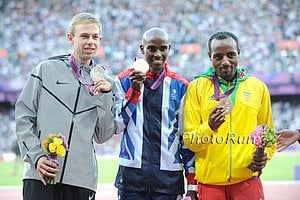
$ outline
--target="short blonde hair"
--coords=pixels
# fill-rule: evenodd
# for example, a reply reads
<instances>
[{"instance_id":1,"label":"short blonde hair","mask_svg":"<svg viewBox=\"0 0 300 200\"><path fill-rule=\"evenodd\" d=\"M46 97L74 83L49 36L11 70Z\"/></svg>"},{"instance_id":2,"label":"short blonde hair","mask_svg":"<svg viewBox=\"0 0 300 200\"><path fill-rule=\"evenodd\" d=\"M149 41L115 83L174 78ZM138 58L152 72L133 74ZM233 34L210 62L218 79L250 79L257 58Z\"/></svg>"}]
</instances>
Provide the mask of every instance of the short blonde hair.
<instances>
[{"instance_id":1,"label":"short blonde hair","mask_svg":"<svg viewBox=\"0 0 300 200\"><path fill-rule=\"evenodd\" d=\"M96 15L89 13L83 12L75 15L72 19L69 24L69 34L70 32L73 36L75 32L75 26L79 24L81 24L94 23L98 25L99 29L99 36L102 37L102 28L100 20L98 19Z\"/></svg>"}]
</instances>

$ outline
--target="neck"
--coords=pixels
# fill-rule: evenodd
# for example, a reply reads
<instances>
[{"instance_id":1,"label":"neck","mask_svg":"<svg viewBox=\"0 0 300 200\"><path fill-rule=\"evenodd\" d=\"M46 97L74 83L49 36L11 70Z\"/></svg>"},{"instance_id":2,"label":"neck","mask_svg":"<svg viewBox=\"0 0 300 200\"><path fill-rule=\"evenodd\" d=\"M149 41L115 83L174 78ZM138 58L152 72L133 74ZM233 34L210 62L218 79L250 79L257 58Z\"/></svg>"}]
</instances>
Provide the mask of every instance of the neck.
<instances>
[{"instance_id":1,"label":"neck","mask_svg":"<svg viewBox=\"0 0 300 200\"><path fill-rule=\"evenodd\" d=\"M225 81L230 83L230 82L234 81L236 77L236 73L233 73L235 74L230 77L222 77L221 75L221 78L225 80Z\"/></svg>"},{"instance_id":2,"label":"neck","mask_svg":"<svg viewBox=\"0 0 300 200\"><path fill-rule=\"evenodd\" d=\"M86 66L89 66L91 63L92 59L89 59L85 60L81 58L75 54L73 54L74 58L77 64L78 63L81 65L82 64Z\"/></svg>"},{"instance_id":3,"label":"neck","mask_svg":"<svg viewBox=\"0 0 300 200\"><path fill-rule=\"evenodd\" d=\"M151 72L152 70L153 75L158 76L156 75L161 74L164 69L165 68L157 69L153 69L152 67Z\"/></svg>"}]
</instances>

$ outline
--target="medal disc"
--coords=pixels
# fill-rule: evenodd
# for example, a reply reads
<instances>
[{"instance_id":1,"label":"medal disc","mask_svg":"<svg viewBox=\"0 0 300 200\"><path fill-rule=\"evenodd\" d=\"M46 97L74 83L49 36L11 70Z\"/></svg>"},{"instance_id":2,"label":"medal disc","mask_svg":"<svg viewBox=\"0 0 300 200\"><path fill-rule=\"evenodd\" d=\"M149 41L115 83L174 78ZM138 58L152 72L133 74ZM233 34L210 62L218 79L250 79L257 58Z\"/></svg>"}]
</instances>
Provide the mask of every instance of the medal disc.
<instances>
[{"instance_id":1,"label":"medal disc","mask_svg":"<svg viewBox=\"0 0 300 200\"><path fill-rule=\"evenodd\" d=\"M136 71L140 71L144 73L146 73L149 69L149 65L144 59L140 58L138 59L133 63L133 67Z\"/></svg>"},{"instance_id":2,"label":"medal disc","mask_svg":"<svg viewBox=\"0 0 300 200\"><path fill-rule=\"evenodd\" d=\"M230 99L226 97L225 97L223 98L222 98L219 104L219 106L223 107L224 108L224 112L223 112L225 115L231 113L232 109L233 109L233 105Z\"/></svg>"},{"instance_id":3,"label":"medal disc","mask_svg":"<svg viewBox=\"0 0 300 200\"><path fill-rule=\"evenodd\" d=\"M104 79L104 69L102 67L98 66L97 66L93 68L92 68L90 72L90 76L93 81L98 81Z\"/></svg>"}]
</instances>

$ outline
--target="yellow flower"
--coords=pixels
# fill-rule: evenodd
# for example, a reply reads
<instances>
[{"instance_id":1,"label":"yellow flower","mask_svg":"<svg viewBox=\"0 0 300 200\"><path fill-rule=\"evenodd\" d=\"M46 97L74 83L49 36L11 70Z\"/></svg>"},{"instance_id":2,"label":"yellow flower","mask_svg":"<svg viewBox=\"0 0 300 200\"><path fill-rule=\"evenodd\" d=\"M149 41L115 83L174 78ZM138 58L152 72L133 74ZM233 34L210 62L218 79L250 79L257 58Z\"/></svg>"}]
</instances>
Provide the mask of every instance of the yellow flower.
<instances>
[{"instance_id":1,"label":"yellow flower","mask_svg":"<svg viewBox=\"0 0 300 200\"><path fill-rule=\"evenodd\" d=\"M54 137L53 139L53 143L50 143L49 146L49 150L51 153L55 153L58 156L64 156L66 153L66 151L65 147L61 144L63 144L63 140L59 138Z\"/></svg>"},{"instance_id":2,"label":"yellow flower","mask_svg":"<svg viewBox=\"0 0 300 200\"><path fill-rule=\"evenodd\" d=\"M66 152L66 150L64 146L63 145L59 145L57 148L56 153L58 156L65 156Z\"/></svg>"}]
</instances>

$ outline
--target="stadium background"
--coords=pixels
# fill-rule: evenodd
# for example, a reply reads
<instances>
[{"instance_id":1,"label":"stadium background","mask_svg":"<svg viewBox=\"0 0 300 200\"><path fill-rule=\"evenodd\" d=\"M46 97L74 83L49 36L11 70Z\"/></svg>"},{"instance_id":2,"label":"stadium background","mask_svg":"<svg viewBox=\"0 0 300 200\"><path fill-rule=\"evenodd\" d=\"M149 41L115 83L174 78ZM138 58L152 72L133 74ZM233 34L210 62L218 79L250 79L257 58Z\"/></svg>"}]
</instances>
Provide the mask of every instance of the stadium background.
<instances>
[{"instance_id":1,"label":"stadium background","mask_svg":"<svg viewBox=\"0 0 300 200\"><path fill-rule=\"evenodd\" d=\"M210 64L207 54L206 42L210 34L218 30L228 30L237 34L240 40L241 52L240 66L245 67L249 73L262 79L268 85L271 94L274 123L276 130L287 128L300 128L300 0L256 0L246 1L224 0L92 0L81 1L77 0L0 0L0 162L5 159L7 155L13 155L13 146L15 139L14 104L22 88L32 69L42 60L55 55L70 53L71 48L65 39L68 23L75 13L85 11L97 14L102 22L103 36L101 47L97 53L96 60L107 68L107 72L112 77L132 64L135 57L139 52L138 48L141 41L142 34L145 30L154 26L159 26L167 30L171 37L172 48L168 61L172 69L180 73L189 80L207 68ZM99 155L117 156L118 150L119 137L115 137L103 145L97 145L96 148ZM300 145L293 145L284 153L300 155ZM300 180L300 167L295 165L294 180Z\"/></svg>"}]
</instances>

